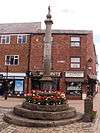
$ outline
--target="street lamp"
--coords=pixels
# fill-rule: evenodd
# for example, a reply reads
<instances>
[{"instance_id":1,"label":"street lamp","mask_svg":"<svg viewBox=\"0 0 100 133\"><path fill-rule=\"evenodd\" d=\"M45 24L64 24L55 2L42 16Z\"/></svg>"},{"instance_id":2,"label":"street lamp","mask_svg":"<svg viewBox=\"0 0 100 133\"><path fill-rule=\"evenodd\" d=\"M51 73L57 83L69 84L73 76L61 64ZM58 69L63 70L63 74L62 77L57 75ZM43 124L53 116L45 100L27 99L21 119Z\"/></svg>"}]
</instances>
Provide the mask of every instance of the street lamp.
<instances>
[{"instance_id":1,"label":"street lamp","mask_svg":"<svg viewBox=\"0 0 100 133\"><path fill-rule=\"evenodd\" d=\"M27 81L27 90L25 90L31 92L31 78L33 75L31 71L27 71L26 73Z\"/></svg>"},{"instance_id":2,"label":"street lamp","mask_svg":"<svg viewBox=\"0 0 100 133\"><path fill-rule=\"evenodd\" d=\"M86 71L85 69L86 73L86 79L87 77L86 81L87 79L86 85L87 83L88 88L86 88L88 92L87 96L84 102L84 114L83 121L87 122L91 122L92 120L93 106L93 93L92 88L93 90L92 82L89 82L92 80L89 78L89 74L91 74L92 67L91 66L92 58L91 60L89 59L86 65ZM91 90L91 94L90 92Z\"/></svg>"},{"instance_id":3,"label":"street lamp","mask_svg":"<svg viewBox=\"0 0 100 133\"><path fill-rule=\"evenodd\" d=\"M6 79L4 81L4 90L5 88L4 96L5 100L7 100L8 92L8 64L6 67Z\"/></svg>"}]
</instances>

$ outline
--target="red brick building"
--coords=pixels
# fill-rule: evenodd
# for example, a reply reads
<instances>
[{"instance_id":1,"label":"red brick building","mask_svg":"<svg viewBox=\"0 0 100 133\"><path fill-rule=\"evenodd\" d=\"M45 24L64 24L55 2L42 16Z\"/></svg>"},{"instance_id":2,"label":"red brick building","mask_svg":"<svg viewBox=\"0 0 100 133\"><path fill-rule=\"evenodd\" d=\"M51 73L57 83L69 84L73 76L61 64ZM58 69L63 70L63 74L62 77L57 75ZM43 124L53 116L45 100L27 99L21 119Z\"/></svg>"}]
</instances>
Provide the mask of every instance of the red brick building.
<instances>
[{"instance_id":1,"label":"red brick building","mask_svg":"<svg viewBox=\"0 0 100 133\"><path fill-rule=\"evenodd\" d=\"M44 68L43 69L44 57L43 59L44 48L45 30L41 30L41 23L39 22L33 23L24 23L0 24L0 94L2 95L4 94L4 90L3 83L7 77L8 81L9 93L9 95L23 95L23 93L27 93L27 92L31 91L31 89L40 89L40 84L39 80L40 80L43 74ZM53 88L51 89L60 89L60 84L59 82L62 74L65 81L65 90L67 98L81 99L84 94L86 94L91 93L95 91L96 75L97 75L96 70L96 54L95 47L93 41L93 33L92 31L80 30L52 30L51 37L52 35L51 56L51 71L50 73L53 80ZM32 78L28 78L29 75ZM31 88L30 89L30 84L31 84ZM92 86L91 88L91 84L92 82Z\"/></svg>"}]
</instances>

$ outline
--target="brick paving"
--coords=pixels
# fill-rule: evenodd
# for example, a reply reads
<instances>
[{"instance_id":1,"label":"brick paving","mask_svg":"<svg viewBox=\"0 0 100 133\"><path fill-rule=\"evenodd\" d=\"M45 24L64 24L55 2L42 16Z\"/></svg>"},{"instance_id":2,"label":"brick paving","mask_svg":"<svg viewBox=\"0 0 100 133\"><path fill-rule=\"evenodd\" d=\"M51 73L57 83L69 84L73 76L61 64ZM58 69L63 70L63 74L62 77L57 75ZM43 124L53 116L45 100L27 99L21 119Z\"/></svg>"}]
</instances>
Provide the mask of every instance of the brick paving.
<instances>
[{"instance_id":1,"label":"brick paving","mask_svg":"<svg viewBox=\"0 0 100 133\"><path fill-rule=\"evenodd\" d=\"M9 124L5 122L2 120L3 114L4 113L8 112L8 111L12 110L12 109L14 106L22 103L24 99L20 98L9 98L6 100L5 101L3 97L0 97L0 133L100 133L100 128L99 124L100 120L100 108L99 104L100 98L100 93L99 93L95 96L94 101L94 109L96 109L98 111L97 116L97 118L95 122L94 123L90 123L78 122L68 125L56 127L42 128L36 128L22 127L11 124ZM84 111L84 101L82 100L69 100L68 102L70 106L71 106L75 107L77 111L83 113Z\"/></svg>"}]
</instances>

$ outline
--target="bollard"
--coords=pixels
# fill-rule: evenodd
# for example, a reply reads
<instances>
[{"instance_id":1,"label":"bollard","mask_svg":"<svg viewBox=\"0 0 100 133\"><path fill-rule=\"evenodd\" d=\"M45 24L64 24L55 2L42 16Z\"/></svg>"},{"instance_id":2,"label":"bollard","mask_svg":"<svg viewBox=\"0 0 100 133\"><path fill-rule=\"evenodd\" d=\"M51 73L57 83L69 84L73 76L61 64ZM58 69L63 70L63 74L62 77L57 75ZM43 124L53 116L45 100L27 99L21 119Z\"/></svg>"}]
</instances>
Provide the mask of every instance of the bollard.
<instances>
[{"instance_id":1,"label":"bollard","mask_svg":"<svg viewBox=\"0 0 100 133\"><path fill-rule=\"evenodd\" d=\"M83 121L86 122L92 122L92 118L93 106L93 97L92 96L88 96L84 101L84 110Z\"/></svg>"},{"instance_id":2,"label":"bollard","mask_svg":"<svg viewBox=\"0 0 100 133\"><path fill-rule=\"evenodd\" d=\"M6 90L4 96L5 100L7 100L8 92Z\"/></svg>"}]
</instances>

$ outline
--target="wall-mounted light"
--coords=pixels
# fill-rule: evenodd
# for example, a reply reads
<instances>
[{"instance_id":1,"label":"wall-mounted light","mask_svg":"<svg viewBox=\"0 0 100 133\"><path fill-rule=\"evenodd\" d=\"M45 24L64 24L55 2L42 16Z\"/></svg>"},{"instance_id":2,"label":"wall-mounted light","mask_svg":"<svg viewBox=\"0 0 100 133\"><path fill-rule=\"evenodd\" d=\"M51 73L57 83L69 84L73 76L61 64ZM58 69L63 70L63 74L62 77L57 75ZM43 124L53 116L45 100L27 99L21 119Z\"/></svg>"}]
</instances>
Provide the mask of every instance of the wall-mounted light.
<instances>
[{"instance_id":1,"label":"wall-mounted light","mask_svg":"<svg viewBox=\"0 0 100 133\"><path fill-rule=\"evenodd\" d=\"M36 38L36 42L40 41L38 40L40 39Z\"/></svg>"},{"instance_id":2,"label":"wall-mounted light","mask_svg":"<svg viewBox=\"0 0 100 133\"><path fill-rule=\"evenodd\" d=\"M31 71L27 71L26 74L27 77L29 77L33 75Z\"/></svg>"},{"instance_id":3,"label":"wall-mounted light","mask_svg":"<svg viewBox=\"0 0 100 133\"><path fill-rule=\"evenodd\" d=\"M92 70L92 67L88 67L89 70Z\"/></svg>"}]
</instances>

